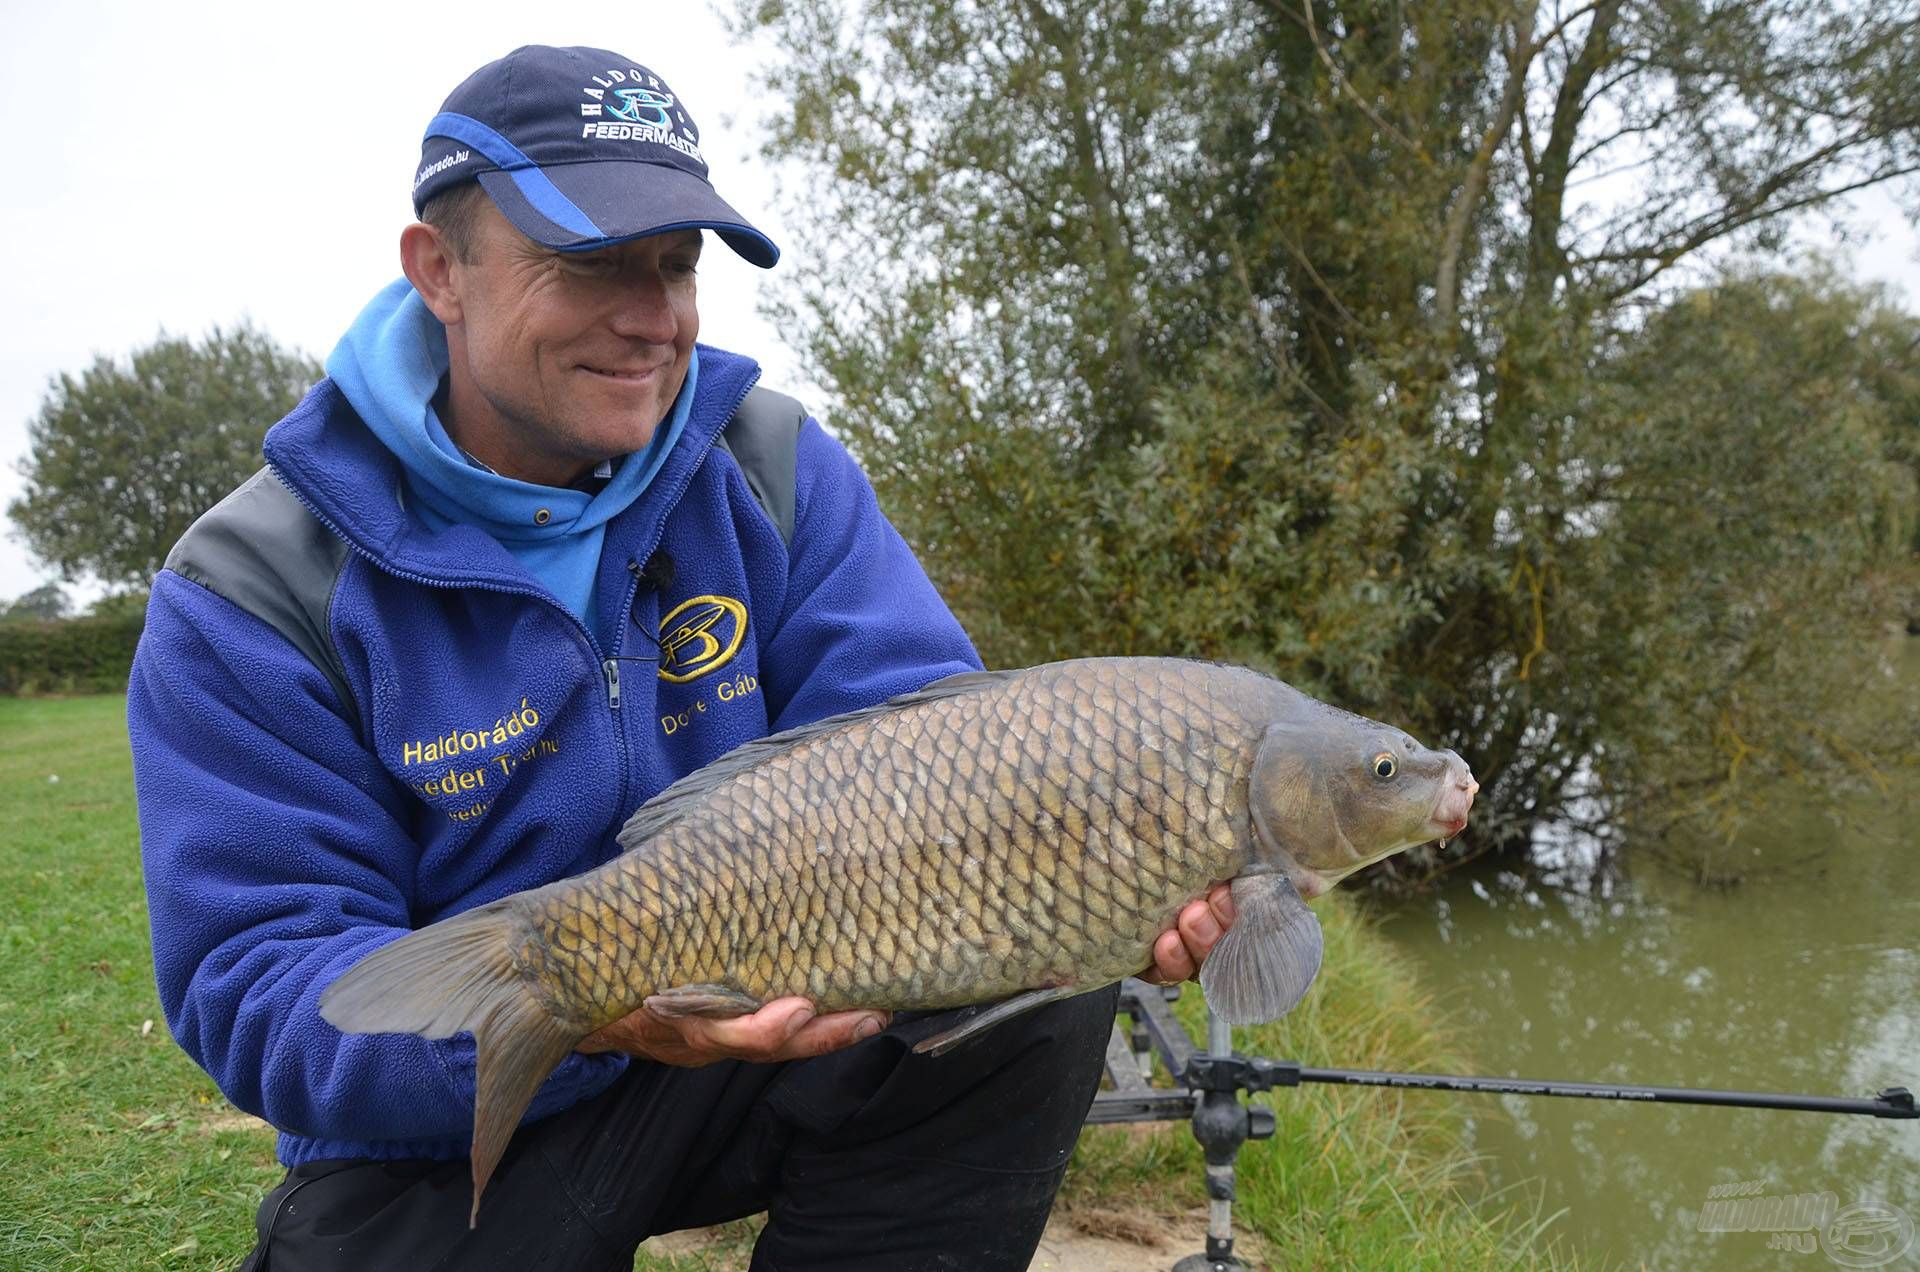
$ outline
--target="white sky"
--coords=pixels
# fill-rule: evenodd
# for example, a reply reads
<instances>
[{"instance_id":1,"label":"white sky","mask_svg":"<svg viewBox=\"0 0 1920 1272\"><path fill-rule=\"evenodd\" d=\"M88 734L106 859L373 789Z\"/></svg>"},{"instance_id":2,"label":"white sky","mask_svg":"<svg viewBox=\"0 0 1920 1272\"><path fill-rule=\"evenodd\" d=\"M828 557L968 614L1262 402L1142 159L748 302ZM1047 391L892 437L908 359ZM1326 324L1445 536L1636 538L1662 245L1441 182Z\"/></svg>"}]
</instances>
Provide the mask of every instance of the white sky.
<instances>
[{"instance_id":1,"label":"white sky","mask_svg":"<svg viewBox=\"0 0 1920 1272\"><path fill-rule=\"evenodd\" d=\"M555 14L538 4L466 0L460 3L132 3L127 0L0 0L0 132L11 152L0 182L0 509L20 493L28 427L54 374L83 369L97 352L121 357L165 332L195 336L246 316L277 340L323 359L368 297L398 274L397 235L412 216L409 192L424 126L453 87L479 66L524 43L583 44L609 49L656 71L690 106L717 191L786 250L793 246L774 212L774 181L756 156L758 108L748 89L754 54L733 45L705 5L651 1ZM765 275L715 242L701 260L701 339L757 357L766 384L807 396L793 356L755 309ZM54 576L31 558L8 521L0 531L0 599L9 599Z\"/></svg>"},{"instance_id":2,"label":"white sky","mask_svg":"<svg viewBox=\"0 0 1920 1272\"><path fill-rule=\"evenodd\" d=\"M28 425L53 374L83 369L97 352L121 357L165 332L196 336L245 316L281 342L323 358L367 298L398 273L396 237L411 213L408 193L423 127L448 92L473 69L522 43L587 44L610 49L653 69L691 106L718 191L784 248L795 248L775 212L774 177L755 156L760 108L748 86L755 55L733 46L705 6L644 0L591 14L543 15L538 5L477 0L429 5L351 0L295 7L264 3L133 3L128 0L0 0L0 131L10 152L0 187L0 508L20 493ZM763 274L722 249L702 257L702 339L758 357L768 384L808 396L793 355L755 309ZM1863 273L1902 282L1910 303L1920 304L1920 237L1889 199L1870 197L1859 209L1864 235L1851 244ZM25 592L48 578L5 523L0 530L0 600Z\"/></svg>"}]
</instances>

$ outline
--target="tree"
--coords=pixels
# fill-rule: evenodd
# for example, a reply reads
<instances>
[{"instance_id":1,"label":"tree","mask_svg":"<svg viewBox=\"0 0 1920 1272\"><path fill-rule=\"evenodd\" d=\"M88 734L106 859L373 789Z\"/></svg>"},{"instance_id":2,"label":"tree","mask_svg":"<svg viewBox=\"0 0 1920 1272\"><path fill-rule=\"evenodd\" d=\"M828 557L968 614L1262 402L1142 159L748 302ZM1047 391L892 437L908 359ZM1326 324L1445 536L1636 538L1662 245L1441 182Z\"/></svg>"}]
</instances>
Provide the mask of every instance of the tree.
<instances>
[{"instance_id":1,"label":"tree","mask_svg":"<svg viewBox=\"0 0 1920 1272\"><path fill-rule=\"evenodd\" d=\"M1380 3L1032 0L742 0L741 26L772 34L786 57L768 69L772 154L810 170L797 273L778 313L833 396L833 417L991 661L1007 664L1095 652L1180 653L1244 661L1461 749L1484 783L1475 846L1522 851L1542 824L1583 818L1615 828L1650 799L1699 803L1750 766L1670 768L1698 733L1676 724L1662 743L1646 706L1711 720L1740 702L1747 746L1774 747L1794 718L1785 684L1833 686L1808 666L1834 644L1729 638L1686 646L1649 596L1707 607L1765 604L1768 589L1896 571L1909 559L1884 535L1826 533L1851 478L1877 525L1900 523L1911 495L1881 448L1844 437L1883 426L1860 358L1829 383L1817 363L1758 365L1737 303L1698 309L1704 254L1738 249L1774 259L1794 218L1868 184L1905 181L1920 165L1920 29L1913 2L1871 6L1786 0ZM1779 495L1809 476L1815 489L1744 512L1740 536L1705 515L1653 517L1655 475L1693 486L1696 509L1736 507L1735 472ZM1791 297L1754 282L1770 303L1820 313L1827 333L1850 321L1911 322L1828 284ZM1802 781L1835 790L1859 773L1836 746L1790 749ZM1668 361L1737 352L1758 375L1736 382ZM1697 437L1660 394L1716 408ZM1893 588L1847 594L1869 626ZM1832 356L1835 346L1788 339L1782 357ZM1739 586L1701 588L1702 561ZM1846 390L1838 401L1796 389L1816 382ZM1781 555L1811 533L1797 566Z\"/></svg>"},{"instance_id":2,"label":"tree","mask_svg":"<svg viewBox=\"0 0 1920 1272\"><path fill-rule=\"evenodd\" d=\"M78 378L64 373L54 379L29 430L30 452L21 467L27 490L7 508L33 552L69 576L89 571L111 585L144 586L191 522L259 467L263 434L322 373L318 365L244 323L230 330L215 329L202 341L163 336L124 362L99 356Z\"/></svg>"},{"instance_id":3,"label":"tree","mask_svg":"<svg viewBox=\"0 0 1920 1272\"><path fill-rule=\"evenodd\" d=\"M0 622L44 620L56 620L67 617L71 612L71 603L63 587L58 582L49 582L27 592L9 602L0 602Z\"/></svg>"}]
</instances>

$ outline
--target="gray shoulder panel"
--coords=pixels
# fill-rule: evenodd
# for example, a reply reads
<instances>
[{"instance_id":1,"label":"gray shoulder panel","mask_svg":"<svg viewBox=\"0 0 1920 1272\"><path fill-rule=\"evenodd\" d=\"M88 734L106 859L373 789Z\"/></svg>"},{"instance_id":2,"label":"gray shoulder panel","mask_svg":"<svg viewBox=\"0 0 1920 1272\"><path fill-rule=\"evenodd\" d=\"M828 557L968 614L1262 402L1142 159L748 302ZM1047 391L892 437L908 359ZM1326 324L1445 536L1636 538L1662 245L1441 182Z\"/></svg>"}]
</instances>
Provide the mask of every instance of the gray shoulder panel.
<instances>
[{"instance_id":1,"label":"gray shoulder panel","mask_svg":"<svg viewBox=\"0 0 1920 1272\"><path fill-rule=\"evenodd\" d=\"M797 399L758 386L750 391L718 439L738 463L755 497L778 528L784 542L791 543L795 524L798 433L809 413Z\"/></svg>"},{"instance_id":2,"label":"gray shoulder panel","mask_svg":"<svg viewBox=\"0 0 1920 1272\"><path fill-rule=\"evenodd\" d=\"M357 721L358 711L346 679L343 664L329 634L328 614L334 590L350 549L328 529L265 467L250 479L195 522L170 552L164 566L244 609L282 635L331 681L343 709Z\"/></svg>"}]
</instances>

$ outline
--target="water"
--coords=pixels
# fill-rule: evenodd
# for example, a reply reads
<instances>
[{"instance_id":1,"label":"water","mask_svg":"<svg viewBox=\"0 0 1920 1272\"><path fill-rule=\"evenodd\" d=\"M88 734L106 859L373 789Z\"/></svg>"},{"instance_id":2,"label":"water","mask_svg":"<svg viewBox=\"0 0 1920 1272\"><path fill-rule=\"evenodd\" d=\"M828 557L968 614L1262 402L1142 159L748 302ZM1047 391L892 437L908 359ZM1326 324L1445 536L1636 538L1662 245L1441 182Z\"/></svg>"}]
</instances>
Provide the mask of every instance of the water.
<instances>
[{"instance_id":1,"label":"water","mask_svg":"<svg viewBox=\"0 0 1920 1272\"><path fill-rule=\"evenodd\" d=\"M1890 799L1866 813L1869 833L1838 837L1824 821L1785 822L1742 842L1772 862L1826 846L1817 863L1725 891L1706 890L1648 867L1625 883L1567 891L1497 870L1465 871L1444 894L1381 911L1383 933L1418 963L1482 1073L1521 1077L1868 1096L1889 1085L1920 1089L1920 879L1909 828L1920 811L1920 772L1909 765ZM1629 1267L1722 1269L1834 1267L1827 1255L1772 1248L1767 1233L1694 1230L1713 1186L1745 1183L1762 1196L1832 1191L1842 1209L1856 1202L1890 1204L1920 1221L1920 1120L1429 1092L1411 1098L1459 1101L1471 1115L1471 1146L1485 1157L1490 1187L1532 1189L1544 1195L1543 1213L1563 1211L1551 1228L1579 1251ZM1920 1240L1901 1257L1879 1266L1920 1267Z\"/></svg>"}]
</instances>

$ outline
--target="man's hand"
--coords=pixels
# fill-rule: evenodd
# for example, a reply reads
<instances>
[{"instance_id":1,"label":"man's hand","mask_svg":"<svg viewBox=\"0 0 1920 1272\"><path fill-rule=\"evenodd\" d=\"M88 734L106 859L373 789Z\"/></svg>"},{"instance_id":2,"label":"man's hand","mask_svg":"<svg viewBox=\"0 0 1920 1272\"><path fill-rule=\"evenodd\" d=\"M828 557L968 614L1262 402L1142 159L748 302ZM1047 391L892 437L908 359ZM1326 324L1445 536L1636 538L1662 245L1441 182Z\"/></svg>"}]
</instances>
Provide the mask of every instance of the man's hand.
<instances>
[{"instance_id":1,"label":"man's hand","mask_svg":"<svg viewBox=\"0 0 1920 1272\"><path fill-rule=\"evenodd\" d=\"M890 1020L889 1012L848 1011L819 1016L806 998L788 997L775 1000L749 1015L726 1019L657 1016L645 1007L587 1037L575 1049L582 1052L621 1051L671 1065L696 1067L727 1058L764 1063L806 1058L837 1050L878 1034Z\"/></svg>"},{"instance_id":2,"label":"man's hand","mask_svg":"<svg viewBox=\"0 0 1920 1272\"><path fill-rule=\"evenodd\" d=\"M1175 926L1160 935L1153 947L1153 965L1142 974L1143 979L1156 984L1174 984L1194 978L1209 952L1232 923L1234 912L1229 884L1218 884L1204 898L1190 903L1178 914Z\"/></svg>"}]
</instances>

